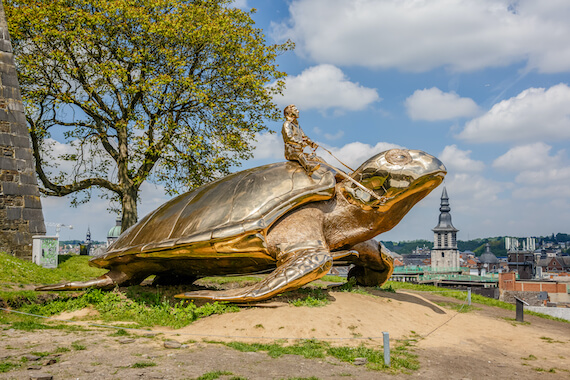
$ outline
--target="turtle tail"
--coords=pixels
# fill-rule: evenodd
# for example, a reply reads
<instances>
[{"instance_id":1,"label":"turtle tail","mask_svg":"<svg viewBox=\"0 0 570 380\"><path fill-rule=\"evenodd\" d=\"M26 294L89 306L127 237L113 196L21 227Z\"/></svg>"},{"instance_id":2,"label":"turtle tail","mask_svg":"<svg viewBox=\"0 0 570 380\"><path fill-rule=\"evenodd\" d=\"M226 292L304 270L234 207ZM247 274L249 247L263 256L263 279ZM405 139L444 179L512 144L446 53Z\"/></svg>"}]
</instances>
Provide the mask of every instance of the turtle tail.
<instances>
[{"instance_id":1,"label":"turtle tail","mask_svg":"<svg viewBox=\"0 0 570 380\"><path fill-rule=\"evenodd\" d=\"M81 290L89 288L104 289L111 289L120 283L108 275L112 272L108 273L91 280L85 281L80 281L68 282L57 284L39 286L34 289L37 291L58 291L77 290Z\"/></svg>"}]
</instances>

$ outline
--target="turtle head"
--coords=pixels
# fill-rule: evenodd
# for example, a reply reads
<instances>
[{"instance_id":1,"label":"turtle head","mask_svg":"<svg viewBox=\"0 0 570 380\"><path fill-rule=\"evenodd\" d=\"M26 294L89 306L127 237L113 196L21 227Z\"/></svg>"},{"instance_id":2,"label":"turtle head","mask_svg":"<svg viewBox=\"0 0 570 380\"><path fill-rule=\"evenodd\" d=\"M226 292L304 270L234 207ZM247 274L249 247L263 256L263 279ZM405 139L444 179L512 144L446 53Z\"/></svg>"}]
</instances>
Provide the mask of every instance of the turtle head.
<instances>
[{"instance_id":1,"label":"turtle head","mask_svg":"<svg viewBox=\"0 0 570 380\"><path fill-rule=\"evenodd\" d=\"M354 172L350 176L354 181L347 179L342 182L343 193L349 202L365 209L387 210L404 199L409 199L404 203L408 206L405 212L424 197L442 182L447 171L444 165L437 158L419 150L392 149L376 155L366 161Z\"/></svg>"}]
</instances>

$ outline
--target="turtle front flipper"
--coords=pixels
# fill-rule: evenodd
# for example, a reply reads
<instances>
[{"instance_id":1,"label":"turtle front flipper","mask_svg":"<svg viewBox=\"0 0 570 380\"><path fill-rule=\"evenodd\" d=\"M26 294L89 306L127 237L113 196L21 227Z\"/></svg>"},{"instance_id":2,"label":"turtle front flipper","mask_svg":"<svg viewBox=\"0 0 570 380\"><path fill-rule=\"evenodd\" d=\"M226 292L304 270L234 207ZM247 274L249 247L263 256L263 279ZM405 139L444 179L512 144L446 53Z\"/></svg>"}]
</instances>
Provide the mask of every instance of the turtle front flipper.
<instances>
[{"instance_id":1,"label":"turtle front flipper","mask_svg":"<svg viewBox=\"0 0 570 380\"><path fill-rule=\"evenodd\" d=\"M175 296L176 298L199 299L204 299L220 301L227 301L239 303L254 302L264 300L284 292L296 289L327 274L332 266L333 258L329 250L322 247L317 248L311 247L309 248L298 248L293 251L287 252L286 259L280 262L276 270L270 274L262 281L254 285L244 288L220 291L198 291L188 292Z\"/></svg>"}]
</instances>

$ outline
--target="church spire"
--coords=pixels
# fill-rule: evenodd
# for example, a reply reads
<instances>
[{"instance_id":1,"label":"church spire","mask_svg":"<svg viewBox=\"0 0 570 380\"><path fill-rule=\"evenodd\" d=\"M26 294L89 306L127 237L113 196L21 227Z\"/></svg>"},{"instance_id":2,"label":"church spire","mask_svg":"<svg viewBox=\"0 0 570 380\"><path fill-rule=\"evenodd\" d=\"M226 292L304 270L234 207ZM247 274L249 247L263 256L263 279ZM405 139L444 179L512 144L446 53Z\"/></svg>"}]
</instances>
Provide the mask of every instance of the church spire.
<instances>
[{"instance_id":1,"label":"church spire","mask_svg":"<svg viewBox=\"0 0 570 380\"><path fill-rule=\"evenodd\" d=\"M440 206L439 210L440 210L439 222L437 226L432 231L453 231L457 232L458 230L453 226L451 218L449 203L449 198L445 187L443 187Z\"/></svg>"}]
</instances>

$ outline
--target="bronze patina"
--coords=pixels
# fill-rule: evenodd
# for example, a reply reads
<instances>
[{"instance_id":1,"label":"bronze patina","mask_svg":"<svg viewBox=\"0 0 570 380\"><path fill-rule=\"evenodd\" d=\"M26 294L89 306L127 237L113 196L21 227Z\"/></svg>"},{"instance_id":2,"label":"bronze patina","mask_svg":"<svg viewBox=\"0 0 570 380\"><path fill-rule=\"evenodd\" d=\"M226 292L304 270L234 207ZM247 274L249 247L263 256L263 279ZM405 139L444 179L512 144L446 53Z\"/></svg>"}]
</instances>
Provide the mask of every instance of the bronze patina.
<instances>
[{"instance_id":1,"label":"bronze patina","mask_svg":"<svg viewBox=\"0 0 570 380\"><path fill-rule=\"evenodd\" d=\"M263 281L245 288L221 291L195 291L179 294L180 298L197 298L238 302L259 301L302 286L325 275L333 264L354 264L348 275L360 284L370 286L383 284L391 275L394 261L373 238L379 234L392 229L414 205L442 182L447 170L437 158L417 150L394 149L375 155L349 176L323 162L310 176L298 162L291 161L267 165L236 173L179 196L164 204L121 235L104 256L92 259L89 265L109 269L108 273L94 280L43 286L39 290L71 290L89 287L110 288L119 285L137 284L154 273L158 283L191 282L201 277L216 275L233 275L270 272Z\"/></svg>"}]
</instances>

